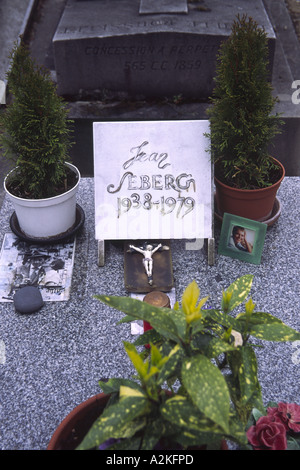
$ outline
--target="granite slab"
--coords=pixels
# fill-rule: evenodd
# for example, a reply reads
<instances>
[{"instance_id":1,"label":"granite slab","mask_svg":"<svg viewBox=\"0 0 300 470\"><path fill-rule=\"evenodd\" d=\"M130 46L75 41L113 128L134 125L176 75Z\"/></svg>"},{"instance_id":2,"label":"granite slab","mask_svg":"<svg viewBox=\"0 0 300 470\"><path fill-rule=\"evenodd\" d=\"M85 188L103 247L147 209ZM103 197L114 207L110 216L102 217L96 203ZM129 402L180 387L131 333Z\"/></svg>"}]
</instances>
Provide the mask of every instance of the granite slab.
<instances>
[{"instance_id":1,"label":"granite slab","mask_svg":"<svg viewBox=\"0 0 300 470\"><path fill-rule=\"evenodd\" d=\"M122 345L123 340L132 341L134 337L131 333L130 324L115 325L123 315L99 303L93 296L97 294L127 295L124 285L124 243L111 241L105 244L105 266L100 268L97 264L97 243L95 239L94 210L94 178L82 178L77 201L86 213L85 225L77 235L71 295L67 302L48 302L36 313L29 315L18 314L11 303L0 303L0 450L45 450L53 432L62 419L79 403L100 391L97 380L113 376L123 376L130 377L133 371ZM209 266L207 262L207 252L201 243L181 240L171 241L176 298L180 300L184 289L194 278L198 284L203 297L210 294L210 305L219 307L222 291L238 277L247 274L254 274L252 296L259 310L268 312L278 317L290 326L300 331L299 255L299 177L286 177L277 195L280 200L282 211L278 221L267 232L261 262L258 266L216 254L215 265ZM280 400L300 403L299 389L300 367L300 344L294 343L266 343L263 348L257 348L260 378L264 400ZM10 231L9 221L12 211L9 201L5 198L0 215L0 244L6 232ZM220 222L215 224L215 238L217 247L220 234Z\"/></svg>"}]
</instances>

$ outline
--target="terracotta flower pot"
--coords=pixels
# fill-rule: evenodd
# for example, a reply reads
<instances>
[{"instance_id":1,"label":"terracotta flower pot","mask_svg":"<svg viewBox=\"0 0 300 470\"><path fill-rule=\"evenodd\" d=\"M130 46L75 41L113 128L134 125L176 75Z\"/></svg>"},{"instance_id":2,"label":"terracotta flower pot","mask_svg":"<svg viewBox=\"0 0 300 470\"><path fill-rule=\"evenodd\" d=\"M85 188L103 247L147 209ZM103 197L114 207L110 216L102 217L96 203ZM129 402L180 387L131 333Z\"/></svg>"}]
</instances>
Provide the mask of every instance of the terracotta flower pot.
<instances>
[{"instance_id":1,"label":"terracotta flower pot","mask_svg":"<svg viewBox=\"0 0 300 470\"><path fill-rule=\"evenodd\" d=\"M63 420L56 429L48 445L47 450L75 450L83 439L94 422L100 415L103 411L110 396L103 393L99 393L83 402L72 410Z\"/></svg>"},{"instance_id":2,"label":"terracotta flower pot","mask_svg":"<svg viewBox=\"0 0 300 470\"><path fill-rule=\"evenodd\" d=\"M280 179L273 185L262 189L244 190L238 189L228 186L220 181L215 176L216 194L216 202L218 214L222 217L224 213L228 213L254 220L262 222L268 220L272 213L278 189L285 175L285 170L282 164L278 160L274 159L275 163L281 168L282 174Z\"/></svg>"},{"instance_id":3,"label":"terracotta flower pot","mask_svg":"<svg viewBox=\"0 0 300 470\"><path fill-rule=\"evenodd\" d=\"M83 402L73 409L63 420L59 425L53 434L46 450L75 450L76 448L81 442L89 430L96 419L100 416L107 404L109 399L109 395L103 393L99 393ZM220 450L229 450L225 440L221 440ZM201 446L196 448L199 450L206 450L206 446ZM166 391L167 395L171 392Z\"/></svg>"}]
</instances>

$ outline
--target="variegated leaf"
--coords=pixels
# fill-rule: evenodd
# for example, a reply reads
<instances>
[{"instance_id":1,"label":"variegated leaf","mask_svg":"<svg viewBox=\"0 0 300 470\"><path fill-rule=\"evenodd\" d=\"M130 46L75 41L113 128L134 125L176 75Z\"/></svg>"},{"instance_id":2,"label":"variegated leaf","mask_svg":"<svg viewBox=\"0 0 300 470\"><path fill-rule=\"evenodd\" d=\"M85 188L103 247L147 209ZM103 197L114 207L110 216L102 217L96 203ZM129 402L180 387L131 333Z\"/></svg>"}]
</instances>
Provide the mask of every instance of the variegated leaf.
<instances>
[{"instance_id":1,"label":"variegated leaf","mask_svg":"<svg viewBox=\"0 0 300 470\"><path fill-rule=\"evenodd\" d=\"M132 436L136 430L135 426L132 426L132 422L138 417L143 416L147 403L147 399L144 397L139 397L136 396L132 397L128 397L123 399L119 402L106 408L100 417L95 422L90 430L85 437L81 444L76 448L79 450L85 450L99 447L101 443L111 438L122 438L127 427L130 427Z\"/></svg>"},{"instance_id":2,"label":"variegated leaf","mask_svg":"<svg viewBox=\"0 0 300 470\"><path fill-rule=\"evenodd\" d=\"M226 382L223 375L217 367L205 356L199 354L185 360L182 367L182 382L193 402L204 415L222 428L224 432L228 432L229 420L230 399L229 392Z\"/></svg>"},{"instance_id":3,"label":"variegated leaf","mask_svg":"<svg viewBox=\"0 0 300 470\"><path fill-rule=\"evenodd\" d=\"M252 287L253 275L244 275L232 283L224 293L230 293L230 299L226 307L222 304L222 309L227 312L231 311L239 305L246 300Z\"/></svg>"}]
</instances>

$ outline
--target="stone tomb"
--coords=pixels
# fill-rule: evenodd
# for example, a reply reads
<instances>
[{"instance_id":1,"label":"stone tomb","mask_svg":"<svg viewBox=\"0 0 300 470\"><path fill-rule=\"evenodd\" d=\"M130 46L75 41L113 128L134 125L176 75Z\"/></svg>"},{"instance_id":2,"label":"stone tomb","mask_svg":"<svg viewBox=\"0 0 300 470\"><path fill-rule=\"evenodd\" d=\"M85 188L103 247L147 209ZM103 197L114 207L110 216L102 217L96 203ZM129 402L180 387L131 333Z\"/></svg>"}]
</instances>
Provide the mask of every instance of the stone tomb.
<instances>
[{"instance_id":1,"label":"stone tomb","mask_svg":"<svg viewBox=\"0 0 300 470\"><path fill-rule=\"evenodd\" d=\"M161 2L146 0L105 0L83 1L70 0L67 4L53 39L55 67L57 76L58 90L59 95L81 97L90 93L110 91L134 98L146 97L172 97L180 94L193 99L206 99L211 95L215 73L215 59L221 42L229 36L232 23L238 14L252 16L266 31L270 40L271 60L275 46L275 35L261 0L233 0L198 2L189 3L185 0L178 2Z\"/></svg>"}]
</instances>

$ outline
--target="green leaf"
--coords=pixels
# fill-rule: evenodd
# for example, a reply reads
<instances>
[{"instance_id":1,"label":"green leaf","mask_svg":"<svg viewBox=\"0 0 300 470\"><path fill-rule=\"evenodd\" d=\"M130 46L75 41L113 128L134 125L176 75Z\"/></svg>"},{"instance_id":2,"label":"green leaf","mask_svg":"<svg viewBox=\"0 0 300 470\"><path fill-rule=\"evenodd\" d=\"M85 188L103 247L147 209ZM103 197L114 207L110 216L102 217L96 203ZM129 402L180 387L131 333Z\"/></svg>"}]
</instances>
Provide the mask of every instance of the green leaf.
<instances>
[{"instance_id":1,"label":"green leaf","mask_svg":"<svg viewBox=\"0 0 300 470\"><path fill-rule=\"evenodd\" d=\"M192 322L190 325L191 329L191 333L192 337L196 337L198 333L202 332L206 327L206 320L205 322L206 314L206 310L204 310L203 309L201 318Z\"/></svg>"},{"instance_id":2,"label":"green leaf","mask_svg":"<svg viewBox=\"0 0 300 470\"><path fill-rule=\"evenodd\" d=\"M222 339L207 333L197 334L193 340L191 345L193 350L205 355L207 357L211 358L215 358L224 353L229 351L233 351L236 349L234 345L226 341L222 337ZM222 328L222 333L224 331Z\"/></svg>"},{"instance_id":3,"label":"green leaf","mask_svg":"<svg viewBox=\"0 0 300 470\"><path fill-rule=\"evenodd\" d=\"M136 346L140 346L151 343L154 344L156 344L160 342L162 338L160 334L158 333L153 329L149 330L148 330L142 334L137 337L133 344Z\"/></svg>"},{"instance_id":4,"label":"green leaf","mask_svg":"<svg viewBox=\"0 0 300 470\"><path fill-rule=\"evenodd\" d=\"M264 414L259 410L257 408L253 408L252 413L253 417L256 423L260 417L265 416L265 414Z\"/></svg>"},{"instance_id":5,"label":"green leaf","mask_svg":"<svg viewBox=\"0 0 300 470\"><path fill-rule=\"evenodd\" d=\"M140 385L133 381L129 379L117 378L113 378L111 379L110 379L106 382L99 380L99 385L105 394L118 393L121 386L128 386L134 388L138 390L142 390L141 389Z\"/></svg>"},{"instance_id":6,"label":"green leaf","mask_svg":"<svg viewBox=\"0 0 300 470\"><path fill-rule=\"evenodd\" d=\"M225 292L225 294L229 295L229 299L227 305L222 305L222 309L227 312L230 312L244 301L245 301L252 287L253 275L244 275L232 283Z\"/></svg>"},{"instance_id":7,"label":"green leaf","mask_svg":"<svg viewBox=\"0 0 300 470\"><path fill-rule=\"evenodd\" d=\"M159 350L155 345L151 344L151 365L153 365L159 367L159 365L162 359L162 356Z\"/></svg>"},{"instance_id":8,"label":"green leaf","mask_svg":"<svg viewBox=\"0 0 300 470\"><path fill-rule=\"evenodd\" d=\"M161 385L171 377L173 376L176 370L179 363L182 359L184 355L183 354L183 350L178 346L180 345L176 345L171 351L168 356L168 360L163 366L161 369L157 378L157 385Z\"/></svg>"},{"instance_id":9,"label":"green leaf","mask_svg":"<svg viewBox=\"0 0 300 470\"><path fill-rule=\"evenodd\" d=\"M236 316L236 320L243 323L247 322L250 324L255 325L271 323L281 323L283 322L279 319L273 316L268 313L262 312L253 312L249 317L246 312L241 312Z\"/></svg>"},{"instance_id":10,"label":"green leaf","mask_svg":"<svg viewBox=\"0 0 300 470\"><path fill-rule=\"evenodd\" d=\"M209 318L215 322L217 324L223 325L224 327L228 328L232 327L234 329L239 331L241 327L238 321L237 320L226 313L223 313L223 312L219 310L212 309L207 311L206 312L206 319Z\"/></svg>"},{"instance_id":11,"label":"green leaf","mask_svg":"<svg viewBox=\"0 0 300 470\"><path fill-rule=\"evenodd\" d=\"M230 432L228 436L228 438L232 439L242 445L246 445L248 441L247 436L246 438L245 428L244 424L243 424L236 414L231 414L230 417Z\"/></svg>"},{"instance_id":12,"label":"green leaf","mask_svg":"<svg viewBox=\"0 0 300 470\"><path fill-rule=\"evenodd\" d=\"M178 395L167 400L161 407L161 414L170 424L175 430L178 425L179 431L177 441L187 445L198 445L209 444L214 442L218 442L223 438L228 437L242 444L246 444L247 440L244 428L238 419L234 415L230 415L229 426L229 435L225 434L223 429L213 422L200 412L198 408L186 397Z\"/></svg>"},{"instance_id":13,"label":"green leaf","mask_svg":"<svg viewBox=\"0 0 300 470\"><path fill-rule=\"evenodd\" d=\"M269 341L277 341L282 342L300 340L300 332L298 332L284 323L267 313L260 312L258 313L252 314L249 329L249 334L258 338L263 339ZM256 318L260 318L258 323L254 324Z\"/></svg>"},{"instance_id":14,"label":"green leaf","mask_svg":"<svg viewBox=\"0 0 300 470\"><path fill-rule=\"evenodd\" d=\"M299 438L297 439L291 436L290 435L287 439L287 450L300 450L300 440Z\"/></svg>"},{"instance_id":15,"label":"green leaf","mask_svg":"<svg viewBox=\"0 0 300 470\"><path fill-rule=\"evenodd\" d=\"M177 337L176 342L181 341L179 340L184 339L186 330L186 317L183 311L181 310L174 310L168 309L165 313L172 321L175 324Z\"/></svg>"},{"instance_id":16,"label":"green leaf","mask_svg":"<svg viewBox=\"0 0 300 470\"><path fill-rule=\"evenodd\" d=\"M248 321L248 334L256 337L262 339L269 341L294 341L300 339L300 333L285 324L284 322L268 313L262 312L255 312L251 314L251 316L249 320L246 313L240 313L237 317L237 321L243 326L240 328L244 328L244 326Z\"/></svg>"},{"instance_id":17,"label":"green leaf","mask_svg":"<svg viewBox=\"0 0 300 470\"><path fill-rule=\"evenodd\" d=\"M147 374L144 379L144 384L150 385L149 384L151 377L155 376L159 373L159 369L155 366L151 366ZM155 378L156 380L156 377Z\"/></svg>"},{"instance_id":18,"label":"green leaf","mask_svg":"<svg viewBox=\"0 0 300 470\"><path fill-rule=\"evenodd\" d=\"M208 296L198 301L199 297L200 293L199 287L195 281L192 281L187 287L184 292L182 298L182 310L186 316L185 321L189 324L198 320L202 317L201 309L207 300Z\"/></svg>"},{"instance_id":19,"label":"green leaf","mask_svg":"<svg viewBox=\"0 0 300 470\"><path fill-rule=\"evenodd\" d=\"M233 371L238 376L239 388L239 399L242 405L242 406L251 405L251 409L261 403L261 397L260 386L257 375L257 363L256 356L253 350L250 346L246 345L237 349L235 352L227 354Z\"/></svg>"},{"instance_id":20,"label":"green leaf","mask_svg":"<svg viewBox=\"0 0 300 470\"><path fill-rule=\"evenodd\" d=\"M229 426L228 419L229 421L230 394L226 382L222 374L216 366L214 366L208 358L200 354L191 358L187 358L184 362L182 368L182 382L193 402L204 415L222 428L224 432L228 432Z\"/></svg>"},{"instance_id":21,"label":"green leaf","mask_svg":"<svg viewBox=\"0 0 300 470\"><path fill-rule=\"evenodd\" d=\"M236 349L235 346L232 345L227 342L217 338L212 338L212 339L209 344L206 355L211 358L214 358L219 356L220 355L229 351L232 351Z\"/></svg>"},{"instance_id":22,"label":"green leaf","mask_svg":"<svg viewBox=\"0 0 300 470\"><path fill-rule=\"evenodd\" d=\"M147 399L144 397L138 397L128 397L123 399L117 403L106 408L100 417L95 422L81 443L77 448L79 450L84 450L96 448L105 441L110 438L121 438L125 436L133 435L142 425L139 419L136 424L132 423L135 419L145 414L147 403Z\"/></svg>"},{"instance_id":23,"label":"green leaf","mask_svg":"<svg viewBox=\"0 0 300 470\"><path fill-rule=\"evenodd\" d=\"M117 322L117 325L124 323L128 323L136 320L136 318L129 315L126 315L126 316L122 318L122 319ZM97 299L97 296L96 297Z\"/></svg>"},{"instance_id":24,"label":"green leaf","mask_svg":"<svg viewBox=\"0 0 300 470\"><path fill-rule=\"evenodd\" d=\"M144 363L141 357L133 344L128 342L124 342L124 345L126 352L128 355L133 364L141 379L142 380L144 379L147 374L148 370L148 364Z\"/></svg>"},{"instance_id":25,"label":"green leaf","mask_svg":"<svg viewBox=\"0 0 300 470\"><path fill-rule=\"evenodd\" d=\"M165 403L161 406L161 412L163 417L175 425L183 427L191 430L195 430L201 432L216 432L222 435L223 429L219 427L216 423L210 420L203 414L199 410L187 397L177 395L165 401Z\"/></svg>"},{"instance_id":26,"label":"green leaf","mask_svg":"<svg viewBox=\"0 0 300 470\"><path fill-rule=\"evenodd\" d=\"M123 384L120 388L120 398L135 397L146 397L145 393L142 391L138 390L135 388L124 385Z\"/></svg>"},{"instance_id":27,"label":"green leaf","mask_svg":"<svg viewBox=\"0 0 300 470\"><path fill-rule=\"evenodd\" d=\"M300 333L296 331L284 324L277 324L273 324L265 325L258 325L251 327L249 333L257 338L262 339L269 341L275 341L282 342L291 341L295 341L300 339Z\"/></svg>"},{"instance_id":28,"label":"green leaf","mask_svg":"<svg viewBox=\"0 0 300 470\"><path fill-rule=\"evenodd\" d=\"M141 437L131 437L133 438L122 439L124 440L117 441L105 449L110 451L113 450L118 450L116 451L123 450L131 450L129 451L135 450L139 450L141 441Z\"/></svg>"},{"instance_id":29,"label":"green leaf","mask_svg":"<svg viewBox=\"0 0 300 470\"><path fill-rule=\"evenodd\" d=\"M102 295L98 295L94 297L103 302L111 307L123 312L132 318L147 321L159 333L165 337L174 341L178 342L178 333L176 325L170 316L171 309L155 307L145 302L129 297L108 296Z\"/></svg>"},{"instance_id":30,"label":"green leaf","mask_svg":"<svg viewBox=\"0 0 300 470\"><path fill-rule=\"evenodd\" d=\"M245 304L245 306L246 314L248 318L251 317L252 313L253 313L255 308L255 303L254 305L253 301L251 297Z\"/></svg>"},{"instance_id":31,"label":"green leaf","mask_svg":"<svg viewBox=\"0 0 300 470\"><path fill-rule=\"evenodd\" d=\"M274 408L278 407L278 403L274 401L269 401L267 404L267 408L270 407L274 407Z\"/></svg>"},{"instance_id":32,"label":"green leaf","mask_svg":"<svg viewBox=\"0 0 300 470\"><path fill-rule=\"evenodd\" d=\"M140 450L152 450L160 439L164 429L163 422L162 418L153 417L153 420L150 415L146 425L144 435L143 433L142 444Z\"/></svg>"},{"instance_id":33,"label":"green leaf","mask_svg":"<svg viewBox=\"0 0 300 470\"><path fill-rule=\"evenodd\" d=\"M195 281L192 281L185 289L182 296L182 309L185 314L188 315L196 311L200 311L200 307L196 306L200 293L199 287Z\"/></svg>"}]
</instances>

